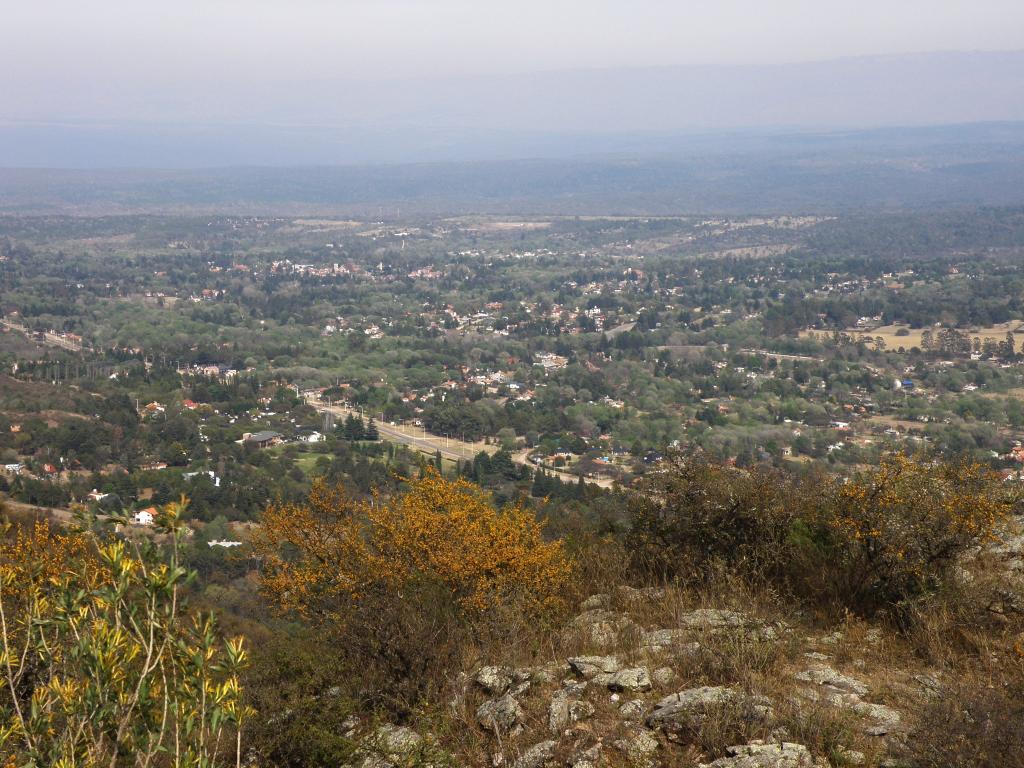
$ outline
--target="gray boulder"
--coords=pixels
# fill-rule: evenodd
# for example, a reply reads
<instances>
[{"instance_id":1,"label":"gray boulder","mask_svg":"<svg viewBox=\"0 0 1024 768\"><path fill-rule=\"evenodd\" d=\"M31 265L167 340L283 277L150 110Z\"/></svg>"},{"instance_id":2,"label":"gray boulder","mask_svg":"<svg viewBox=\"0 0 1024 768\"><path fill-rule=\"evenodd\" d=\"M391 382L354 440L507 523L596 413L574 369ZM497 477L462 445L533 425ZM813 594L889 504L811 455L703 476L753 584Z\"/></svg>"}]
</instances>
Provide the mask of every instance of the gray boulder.
<instances>
[{"instance_id":1,"label":"gray boulder","mask_svg":"<svg viewBox=\"0 0 1024 768\"><path fill-rule=\"evenodd\" d=\"M511 731L521 721L523 713L517 701L510 694L506 694L501 697L489 700L480 705L476 712L476 717L479 724L486 729L499 733Z\"/></svg>"},{"instance_id":2,"label":"gray boulder","mask_svg":"<svg viewBox=\"0 0 1024 768\"><path fill-rule=\"evenodd\" d=\"M552 740L547 740L534 745L526 750L513 764L513 768L541 768L551 760L556 746L556 742Z\"/></svg>"},{"instance_id":3,"label":"gray boulder","mask_svg":"<svg viewBox=\"0 0 1024 768\"><path fill-rule=\"evenodd\" d=\"M663 730L669 737L700 729L707 718L725 708L736 708L741 717L751 722L764 721L772 715L767 698L751 696L731 688L718 686L706 686L685 690L663 698L658 702L646 721L650 728Z\"/></svg>"},{"instance_id":4,"label":"gray boulder","mask_svg":"<svg viewBox=\"0 0 1024 768\"><path fill-rule=\"evenodd\" d=\"M727 747L727 756L705 764L701 764L700 768L812 768L816 766L827 766L828 764L815 761L807 748L803 745L785 742L781 743L765 744L758 742L754 742L744 745Z\"/></svg>"},{"instance_id":5,"label":"gray boulder","mask_svg":"<svg viewBox=\"0 0 1024 768\"><path fill-rule=\"evenodd\" d=\"M620 670L610 674L599 674L592 679L595 684L607 686L612 692L633 691L647 691L653 687L647 667L634 667Z\"/></svg>"},{"instance_id":6,"label":"gray boulder","mask_svg":"<svg viewBox=\"0 0 1024 768\"><path fill-rule=\"evenodd\" d=\"M568 664L573 671L585 679L591 679L601 674L609 675L621 670L621 664L615 656L580 656L568 658Z\"/></svg>"}]
</instances>

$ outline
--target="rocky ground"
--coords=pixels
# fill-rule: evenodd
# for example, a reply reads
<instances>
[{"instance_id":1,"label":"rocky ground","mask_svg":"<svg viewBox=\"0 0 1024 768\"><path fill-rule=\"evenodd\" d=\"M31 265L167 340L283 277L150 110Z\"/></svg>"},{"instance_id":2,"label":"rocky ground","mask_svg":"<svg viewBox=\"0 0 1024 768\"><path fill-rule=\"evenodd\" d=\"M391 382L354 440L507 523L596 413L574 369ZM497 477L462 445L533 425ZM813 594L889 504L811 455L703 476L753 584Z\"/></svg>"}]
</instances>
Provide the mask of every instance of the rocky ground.
<instances>
[{"instance_id":1,"label":"rocky ground","mask_svg":"<svg viewBox=\"0 0 1024 768\"><path fill-rule=\"evenodd\" d=\"M803 617L756 614L731 607L693 606L673 590L620 587L612 593L590 596L558 638L559 655L548 662L523 667L487 662L460 676L449 709L449 723L431 734L385 723L357 732L366 753L360 768L455 764L518 768L623 766L646 768L689 765L740 768L859 765L870 766L897 765L911 714L943 690L940 678L915 665L897 637L852 620L825 634L808 634Z\"/></svg>"}]
</instances>

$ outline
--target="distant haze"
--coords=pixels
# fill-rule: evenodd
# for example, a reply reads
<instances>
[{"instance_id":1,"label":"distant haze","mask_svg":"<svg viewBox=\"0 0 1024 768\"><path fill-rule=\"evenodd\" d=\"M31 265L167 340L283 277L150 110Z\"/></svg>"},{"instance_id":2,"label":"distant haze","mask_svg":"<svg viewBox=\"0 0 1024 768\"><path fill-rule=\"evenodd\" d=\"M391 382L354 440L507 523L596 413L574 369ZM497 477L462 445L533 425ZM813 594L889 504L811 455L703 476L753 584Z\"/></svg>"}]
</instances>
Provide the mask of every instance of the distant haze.
<instances>
[{"instance_id":1,"label":"distant haze","mask_svg":"<svg viewBox=\"0 0 1024 768\"><path fill-rule=\"evenodd\" d=\"M981 53L945 53L856 58L794 65L669 67L405 79L378 82L344 81L293 84L288 87L254 84L207 114L195 108L169 120L82 119L12 120L0 124L0 165L19 167L195 167L217 165L273 165L370 163L673 153L699 134L771 130L806 131L1024 120L1024 51Z\"/></svg>"},{"instance_id":2,"label":"distant haze","mask_svg":"<svg viewBox=\"0 0 1024 768\"><path fill-rule=\"evenodd\" d=\"M577 0L180 0L172 3L155 0L42 0L5 4L0 59L0 165L57 167L336 164L676 152L680 136L721 131L826 130L1024 120L1024 2L1004 0L859 0L717 0L713 2Z\"/></svg>"}]
</instances>

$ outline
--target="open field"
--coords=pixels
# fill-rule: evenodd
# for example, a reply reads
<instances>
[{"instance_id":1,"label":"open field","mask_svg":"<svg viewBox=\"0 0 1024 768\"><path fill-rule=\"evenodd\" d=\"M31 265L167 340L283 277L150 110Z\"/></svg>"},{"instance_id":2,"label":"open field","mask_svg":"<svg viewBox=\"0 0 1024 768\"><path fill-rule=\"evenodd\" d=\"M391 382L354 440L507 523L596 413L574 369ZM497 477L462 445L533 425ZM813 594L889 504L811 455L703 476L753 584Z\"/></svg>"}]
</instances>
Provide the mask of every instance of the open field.
<instances>
[{"instance_id":1,"label":"open field","mask_svg":"<svg viewBox=\"0 0 1024 768\"><path fill-rule=\"evenodd\" d=\"M849 328L843 332L855 337L867 337L873 340L880 336L884 341L887 348L895 349L901 347L908 349L921 346L921 338L924 331L930 329L935 335L942 329L937 327L915 329L904 325L886 325L873 329ZM1016 320L988 327L969 327L956 329L973 339L976 337L982 340L991 339L998 342L1004 340L1007 332L1024 333L1024 323ZM800 336L805 338L813 335L828 337L832 332L823 330L809 329L801 332Z\"/></svg>"}]
</instances>

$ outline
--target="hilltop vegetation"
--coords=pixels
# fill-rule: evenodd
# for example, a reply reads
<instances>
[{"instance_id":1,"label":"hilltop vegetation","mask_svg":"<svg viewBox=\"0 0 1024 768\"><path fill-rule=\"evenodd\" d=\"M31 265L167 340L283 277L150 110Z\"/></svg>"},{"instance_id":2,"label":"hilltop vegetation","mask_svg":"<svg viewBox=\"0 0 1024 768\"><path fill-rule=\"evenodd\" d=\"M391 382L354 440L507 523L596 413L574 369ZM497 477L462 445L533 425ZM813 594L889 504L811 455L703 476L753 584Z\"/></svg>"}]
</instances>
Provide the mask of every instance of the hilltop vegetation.
<instances>
[{"instance_id":1,"label":"hilltop vegetation","mask_svg":"<svg viewBox=\"0 0 1024 768\"><path fill-rule=\"evenodd\" d=\"M247 653L239 640L220 648L216 624L193 613L184 598L208 602L214 594L199 574L178 567L184 505L164 506L157 525L169 534L164 564L158 549L112 541L93 520L79 533L12 528L1 549L5 648L37 648L19 661L8 649L0 747L16 764L124 764L216 765L234 762L236 749L253 764L395 766L512 764L520 766L801 765L1018 766L1020 695L1024 690L1024 592L1020 494L977 465L895 455L850 483L784 479L775 470L726 468L701 457L674 456L645 486L621 499L631 510L626 536L601 536L591 529L548 537L522 508L497 509L481 490L431 471L371 503L358 503L342 489L319 485L298 505L269 505L249 564L260 591L244 606L219 606L229 624L251 636Z\"/></svg>"}]
</instances>

